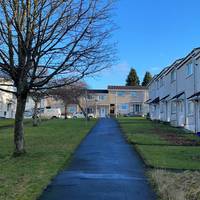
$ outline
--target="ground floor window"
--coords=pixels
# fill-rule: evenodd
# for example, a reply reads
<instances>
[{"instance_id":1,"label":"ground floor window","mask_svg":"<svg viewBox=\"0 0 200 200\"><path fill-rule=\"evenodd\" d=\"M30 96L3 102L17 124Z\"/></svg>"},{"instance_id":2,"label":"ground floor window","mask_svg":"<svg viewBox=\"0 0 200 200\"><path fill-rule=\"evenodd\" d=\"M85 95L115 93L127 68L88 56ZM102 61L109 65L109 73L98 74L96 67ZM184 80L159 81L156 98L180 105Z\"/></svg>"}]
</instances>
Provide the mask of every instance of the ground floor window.
<instances>
[{"instance_id":1,"label":"ground floor window","mask_svg":"<svg viewBox=\"0 0 200 200\"><path fill-rule=\"evenodd\" d=\"M140 104L133 104L133 112L137 112L137 113L141 112L141 108L142 109Z\"/></svg>"},{"instance_id":2,"label":"ground floor window","mask_svg":"<svg viewBox=\"0 0 200 200\"><path fill-rule=\"evenodd\" d=\"M128 110L129 106L127 103L122 103L124 104L119 104L119 109L122 110Z\"/></svg>"},{"instance_id":3,"label":"ground floor window","mask_svg":"<svg viewBox=\"0 0 200 200\"><path fill-rule=\"evenodd\" d=\"M94 113L94 109L92 108L88 108L87 111L89 114L92 113Z\"/></svg>"},{"instance_id":4,"label":"ground floor window","mask_svg":"<svg viewBox=\"0 0 200 200\"><path fill-rule=\"evenodd\" d=\"M77 111L76 106L69 106L67 109L67 111L71 113L75 113Z\"/></svg>"}]
</instances>

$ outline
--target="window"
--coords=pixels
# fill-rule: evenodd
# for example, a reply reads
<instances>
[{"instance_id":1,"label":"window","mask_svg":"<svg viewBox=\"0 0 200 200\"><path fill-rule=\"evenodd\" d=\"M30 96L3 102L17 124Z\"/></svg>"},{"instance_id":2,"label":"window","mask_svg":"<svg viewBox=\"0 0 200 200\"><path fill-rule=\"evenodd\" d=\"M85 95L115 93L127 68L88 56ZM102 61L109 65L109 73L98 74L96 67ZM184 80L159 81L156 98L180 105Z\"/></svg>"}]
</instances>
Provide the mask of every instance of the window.
<instances>
[{"instance_id":1,"label":"window","mask_svg":"<svg viewBox=\"0 0 200 200\"><path fill-rule=\"evenodd\" d=\"M187 65L187 76L189 76L193 74L193 65L194 64L190 63L188 64Z\"/></svg>"},{"instance_id":2,"label":"window","mask_svg":"<svg viewBox=\"0 0 200 200\"><path fill-rule=\"evenodd\" d=\"M163 76L160 80L160 87L164 86L164 83Z\"/></svg>"},{"instance_id":3,"label":"window","mask_svg":"<svg viewBox=\"0 0 200 200\"><path fill-rule=\"evenodd\" d=\"M94 95L88 95L88 99L91 100L95 98Z\"/></svg>"},{"instance_id":4,"label":"window","mask_svg":"<svg viewBox=\"0 0 200 200\"><path fill-rule=\"evenodd\" d=\"M119 105L120 110L128 110L129 106L128 104L124 103Z\"/></svg>"},{"instance_id":5,"label":"window","mask_svg":"<svg viewBox=\"0 0 200 200\"><path fill-rule=\"evenodd\" d=\"M94 109L92 108L87 108L88 115L89 114L94 113Z\"/></svg>"},{"instance_id":6,"label":"window","mask_svg":"<svg viewBox=\"0 0 200 200\"><path fill-rule=\"evenodd\" d=\"M4 110L3 109L3 102L0 101L0 111Z\"/></svg>"},{"instance_id":7,"label":"window","mask_svg":"<svg viewBox=\"0 0 200 200\"><path fill-rule=\"evenodd\" d=\"M141 105L137 104L136 107L136 112L140 112L141 110Z\"/></svg>"},{"instance_id":8,"label":"window","mask_svg":"<svg viewBox=\"0 0 200 200\"><path fill-rule=\"evenodd\" d=\"M7 106L7 111L10 111L11 107L11 103L8 103Z\"/></svg>"},{"instance_id":9,"label":"window","mask_svg":"<svg viewBox=\"0 0 200 200\"><path fill-rule=\"evenodd\" d=\"M67 111L71 113L75 113L77 111L76 106L69 106L67 109Z\"/></svg>"},{"instance_id":10,"label":"window","mask_svg":"<svg viewBox=\"0 0 200 200\"><path fill-rule=\"evenodd\" d=\"M100 95L99 98L99 100L105 100L106 98L106 96L104 95Z\"/></svg>"},{"instance_id":11,"label":"window","mask_svg":"<svg viewBox=\"0 0 200 200\"><path fill-rule=\"evenodd\" d=\"M188 102L188 114L191 115L194 113L194 103L192 102Z\"/></svg>"},{"instance_id":12,"label":"window","mask_svg":"<svg viewBox=\"0 0 200 200\"><path fill-rule=\"evenodd\" d=\"M172 114L176 113L176 102L173 101L171 104L171 112Z\"/></svg>"},{"instance_id":13,"label":"window","mask_svg":"<svg viewBox=\"0 0 200 200\"><path fill-rule=\"evenodd\" d=\"M175 81L176 79L176 71L174 69L171 73L171 82Z\"/></svg>"},{"instance_id":14,"label":"window","mask_svg":"<svg viewBox=\"0 0 200 200\"><path fill-rule=\"evenodd\" d=\"M132 91L131 94L132 97L136 97L137 96L137 92L136 91Z\"/></svg>"},{"instance_id":15,"label":"window","mask_svg":"<svg viewBox=\"0 0 200 200\"><path fill-rule=\"evenodd\" d=\"M118 91L117 94L119 96L125 96L125 92L123 91Z\"/></svg>"},{"instance_id":16,"label":"window","mask_svg":"<svg viewBox=\"0 0 200 200\"><path fill-rule=\"evenodd\" d=\"M159 89L159 81L156 82L157 86L157 89Z\"/></svg>"}]
</instances>

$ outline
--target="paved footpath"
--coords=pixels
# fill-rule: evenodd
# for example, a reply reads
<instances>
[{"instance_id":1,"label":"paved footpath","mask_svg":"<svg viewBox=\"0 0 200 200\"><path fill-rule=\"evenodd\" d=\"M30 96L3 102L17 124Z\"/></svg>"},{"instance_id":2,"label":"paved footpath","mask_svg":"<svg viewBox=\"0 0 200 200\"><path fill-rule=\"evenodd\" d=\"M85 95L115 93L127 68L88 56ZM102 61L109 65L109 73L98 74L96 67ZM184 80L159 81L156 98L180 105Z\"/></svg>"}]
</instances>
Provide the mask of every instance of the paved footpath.
<instances>
[{"instance_id":1,"label":"paved footpath","mask_svg":"<svg viewBox=\"0 0 200 200\"><path fill-rule=\"evenodd\" d=\"M156 198L150 187L144 174L145 172L145 168L142 162L132 147L128 145L123 136L116 121L112 119L101 119L81 144L73 156L70 166L58 174L52 182L43 193L39 199L42 200L155 200Z\"/></svg>"}]
</instances>

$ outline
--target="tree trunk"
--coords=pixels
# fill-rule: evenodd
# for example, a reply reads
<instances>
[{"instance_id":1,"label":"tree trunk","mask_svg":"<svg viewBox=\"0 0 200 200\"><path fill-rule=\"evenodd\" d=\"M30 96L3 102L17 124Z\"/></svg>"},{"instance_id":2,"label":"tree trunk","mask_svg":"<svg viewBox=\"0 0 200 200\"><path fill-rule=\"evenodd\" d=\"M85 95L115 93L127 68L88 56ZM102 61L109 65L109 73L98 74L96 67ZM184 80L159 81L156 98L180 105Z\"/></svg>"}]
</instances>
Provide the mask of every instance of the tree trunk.
<instances>
[{"instance_id":1,"label":"tree trunk","mask_svg":"<svg viewBox=\"0 0 200 200\"><path fill-rule=\"evenodd\" d=\"M85 112L85 111L81 105L80 104L79 102L78 105L80 109L83 113L85 117L85 118L88 122L90 119L88 116L87 112Z\"/></svg>"},{"instance_id":2,"label":"tree trunk","mask_svg":"<svg viewBox=\"0 0 200 200\"><path fill-rule=\"evenodd\" d=\"M33 113L33 126L38 126L39 122L39 119L37 114L38 112L38 101L35 101L35 103Z\"/></svg>"},{"instance_id":3,"label":"tree trunk","mask_svg":"<svg viewBox=\"0 0 200 200\"><path fill-rule=\"evenodd\" d=\"M17 105L15 117L14 135L14 143L15 145L14 154L12 155L16 156L20 156L20 155L25 153L25 148L24 131L23 122L24 118L24 114L26 102L27 95L19 95L17 98Z\"/></svg>"}]
</instances>

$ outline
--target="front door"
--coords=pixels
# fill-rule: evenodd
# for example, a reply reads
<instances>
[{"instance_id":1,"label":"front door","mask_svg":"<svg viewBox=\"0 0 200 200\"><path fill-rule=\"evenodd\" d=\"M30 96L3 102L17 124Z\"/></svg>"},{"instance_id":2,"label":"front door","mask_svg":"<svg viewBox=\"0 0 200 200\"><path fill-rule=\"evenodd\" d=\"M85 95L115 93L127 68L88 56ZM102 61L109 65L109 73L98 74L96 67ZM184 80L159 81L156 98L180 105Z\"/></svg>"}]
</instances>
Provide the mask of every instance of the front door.
<instances>
[{"instance_id":1,"label":"front door","mask_svg":"<svg viewBox=\"0 0 200 200\"><path fill-rule=\"evenodd\" d=\"M100 110L100 116L101 118L105 118L106 116L106 111L105 107L101 107Z\"/></svg>"},{"instance_id":2,"label":"front door","mask_svg":"<svg viewBox=\"0 0 200 200\"><path fill-rule=\"evenodd\" d=\"M178 104L178 116L177 114L178 122L178 126L179 126L183 127L185 122L184 106L184 102L183 101L179 101Z\"/></svg>"}]
</instances>

